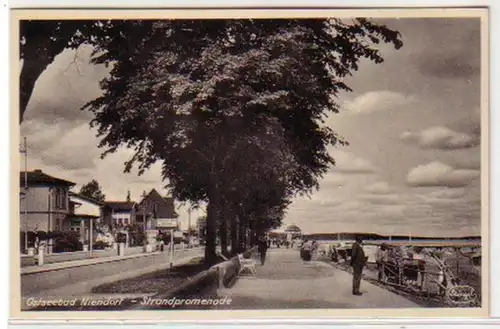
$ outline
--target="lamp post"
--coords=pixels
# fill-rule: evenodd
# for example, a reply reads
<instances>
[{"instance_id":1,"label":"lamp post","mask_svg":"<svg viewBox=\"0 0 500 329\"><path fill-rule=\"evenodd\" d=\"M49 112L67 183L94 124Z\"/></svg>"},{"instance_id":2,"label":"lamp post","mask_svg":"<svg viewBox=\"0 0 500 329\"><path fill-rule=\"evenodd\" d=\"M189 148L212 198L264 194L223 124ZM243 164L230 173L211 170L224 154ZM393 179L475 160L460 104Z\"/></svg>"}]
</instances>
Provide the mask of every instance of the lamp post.
<instances>
[{"instance_id":1,"label":"lamp post","mask_svg":"<svg viewBox=\"0 0 500 329\"><path fill-rule=\"evenodd\" d=\"M190 247L191 243L191 208L188 208L188 248Z\"/></svg>"},{"instance_id":2,"label":"lamp post","mask_svg":"<svg viewBox=\"0 0 500 329\"><path fill-rule=\"evenodd\" d=\"M27 148L27 139L25 136L23 145L20 149L20 153L25 155L24 156L24 189L24 210L26 226L28 225L28 174L27 163L28 159ZM25 234L24 242L25 246L25 250L27 253L28 247L28 232L26 229Z\"/></svg>"},{"instance_id":3,"label":"lamp post","mask_svg":"<svg viewBox=\"0 0 500 329\"><path fill-rule=\"evenodd\" d=\"M145 245L149 244L148 243L147 231L147 227L146 208L146 198L147 196L145 191L143 191L142 198L143 198L142 202L143 216L143 227L145 238Z\"/></svg>"}]
</instances>

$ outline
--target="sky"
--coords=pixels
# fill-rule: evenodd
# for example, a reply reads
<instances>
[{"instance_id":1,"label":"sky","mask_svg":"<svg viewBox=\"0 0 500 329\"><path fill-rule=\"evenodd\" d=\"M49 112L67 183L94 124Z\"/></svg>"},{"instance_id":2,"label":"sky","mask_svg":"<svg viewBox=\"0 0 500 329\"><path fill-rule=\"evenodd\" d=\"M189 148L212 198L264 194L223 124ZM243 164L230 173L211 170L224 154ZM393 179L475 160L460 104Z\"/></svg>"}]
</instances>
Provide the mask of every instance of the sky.
<instances>
[{"instance_id":1,"label":"sky","mask_svg":"<svg viewBox=\"0 0 500 329\"><path fill-rule=\"evenodd\" d=\"M328 149L337 163L320 181L320 189L310 196L294 199L284 219L284 227L295 223L306 233L333 232L369 232L385 234L407 234L429 236L457 236L481 233L480 165L480 19L462 18L441 19L405 18L379 21L401 33L404 45L399 51L382 44L380 49L385 60L381 65L363 61L358 71L345 81L354 91L338 95L337 101L341 106L340 114L330 114L325 123L349 141L349 146ZM28 137L28 170L41 169L47 174L76 182L75 192L92 179L99 181L107 200L124 201L129 190L133 200L139 201L142 193L153 188L166 195L159 165L154 166L142 176L123 173L123 164L134 152L123 148L101 160L95 130L89 128L92 113L79 111L81 105L101 95L99 81L109 73L104 66L88 64L91 48L82 47L75 51L67 50L60 54L38 79L21 128L21 137ZM188 222L187 207L178 203L181 224L186 229ZM200 210L191 213L192 225L204 211Z\"/></svg>"}]
</instances>

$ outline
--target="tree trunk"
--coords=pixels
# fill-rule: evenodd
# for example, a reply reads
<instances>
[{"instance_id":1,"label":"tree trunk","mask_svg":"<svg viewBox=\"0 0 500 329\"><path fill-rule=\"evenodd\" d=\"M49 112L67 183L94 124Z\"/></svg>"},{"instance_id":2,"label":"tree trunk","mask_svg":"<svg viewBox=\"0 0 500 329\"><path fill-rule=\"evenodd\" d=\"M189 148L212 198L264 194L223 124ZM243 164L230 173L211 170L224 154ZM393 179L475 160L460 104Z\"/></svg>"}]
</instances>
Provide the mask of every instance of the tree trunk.
<instances>
[{"instance_id":1,"label":"tree trunk","mask_svg":"<svg viewBox=\"0 0 500 329\"><path fill-rule=\"evenodd\" d=\"M219 233L221 248L221 252L226 258L229 254L228 249L228 242L227 217L226 212L225 212L221 214L221 222L219 228Z\"/></svg>"},{"instance_id":2,"label":"tree trunk","mask_svg":"<svg viewBox=\"0 0 500 329\"><path fill-rule=\"evenodd\" d=\"M53 61L53 57L47 51L40 51L44 47L36 48L30 47L25 54L20 75L19 98L19 122L21 123L31 97L34 90L35 84L39 77L50 63Z\"/></svg>"},{"instance_id":3,"label":"tree trunk","mask_svg":"<svg viewBox=\"0 0 500 329\"><path fill-rule=\"evenodd\" d=\"M217 256L216 253L216 239L217 211L218 206L216 201L216 197L209 198L207 207L206 230L205 253L205 257L204 261L207 266L211 266L215 264Z\"/></svg>"},{"instance_id":4,"label":"tree trunk","mask_svg":"<svg viewBox=\"0 0 500 329\"><path fill-rule=\"evenodd\" d=\"M239 229L238 235L239 237L239 250L240 252L244 252L246 249L247 242L246 239L247 235L246 234L247 225L246 224L246 218L242 217L240 217L240 221L238 229Z\"/></svg>"},{"instance_id":5,"label":"tree trunk","mask_svg":"<svg viewBox=\"0 0 500 329\"><path fill-rule=\"evenodd\" d=\"M239 220L238 216L235 216L230 222L230 226L231 246L231 253L234 257L238 252L239 241L238 236L238 220Z\"/></svg>"}]
</instances>

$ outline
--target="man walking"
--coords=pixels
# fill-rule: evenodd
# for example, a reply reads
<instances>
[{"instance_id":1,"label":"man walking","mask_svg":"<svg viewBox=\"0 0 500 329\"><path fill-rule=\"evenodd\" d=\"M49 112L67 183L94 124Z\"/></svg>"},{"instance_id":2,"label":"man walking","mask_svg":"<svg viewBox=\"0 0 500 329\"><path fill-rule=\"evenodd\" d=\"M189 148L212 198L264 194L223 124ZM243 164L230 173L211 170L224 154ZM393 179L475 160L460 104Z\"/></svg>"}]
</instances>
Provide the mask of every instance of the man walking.
<instances>
[{"instance_id":1,"label":"man walking","mask_svg":"<svg viewBox=\"0 0 500 329\"><path fill-rule=\"evenodd\" d=\"M260 255L261 265L263 266L265 262L266 254L268 246L268 245L264 238L262 238L259 240L258 247L258 251Z\"/></svg>"},{"instance_id":2,"label":"man walking","mask_svg":"<svg viewBox=\"0 0 500 329\"><path fill-rule=\"evenodd\" d=\"M360 236L357 236L355 242L352 247L351 260L350 264L353 268L353 276L352 291L353 295L359 296L363 294L360 291L360 286L363 268L367 261L368 257L366 257L364 251L362 247L362 240Z\"/></svg>"}]
</instances>

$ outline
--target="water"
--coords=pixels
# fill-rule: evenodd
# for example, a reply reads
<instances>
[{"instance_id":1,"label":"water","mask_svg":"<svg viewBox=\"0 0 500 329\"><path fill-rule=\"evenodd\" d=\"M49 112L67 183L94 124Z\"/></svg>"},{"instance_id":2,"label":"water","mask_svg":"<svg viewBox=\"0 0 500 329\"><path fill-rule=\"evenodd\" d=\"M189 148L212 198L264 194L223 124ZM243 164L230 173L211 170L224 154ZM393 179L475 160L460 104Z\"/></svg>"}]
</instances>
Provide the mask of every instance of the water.
<instances>
[{"instance_id":1,"label":"water","mask_svg":"<svg viewBox=\"0 0 500 329\"><path fill-rule=\"evenodd\" d=\"M425 246L441 246L445 247L447 246L451 247L456 246L458 247L463 246L481 246L481 240L479 239L470 240L462 239L434 239L430 240L418 239L413 239L410 241L409 239L399 240L395 239L391 240L385 239L387 240L365 240L364 243L366 245L379 245L383 243L395 245L411 245L416 246L420 245ZM318 242L323 243L352 243L354 240L318 240Z\"/></svg>"}]
</instances>

